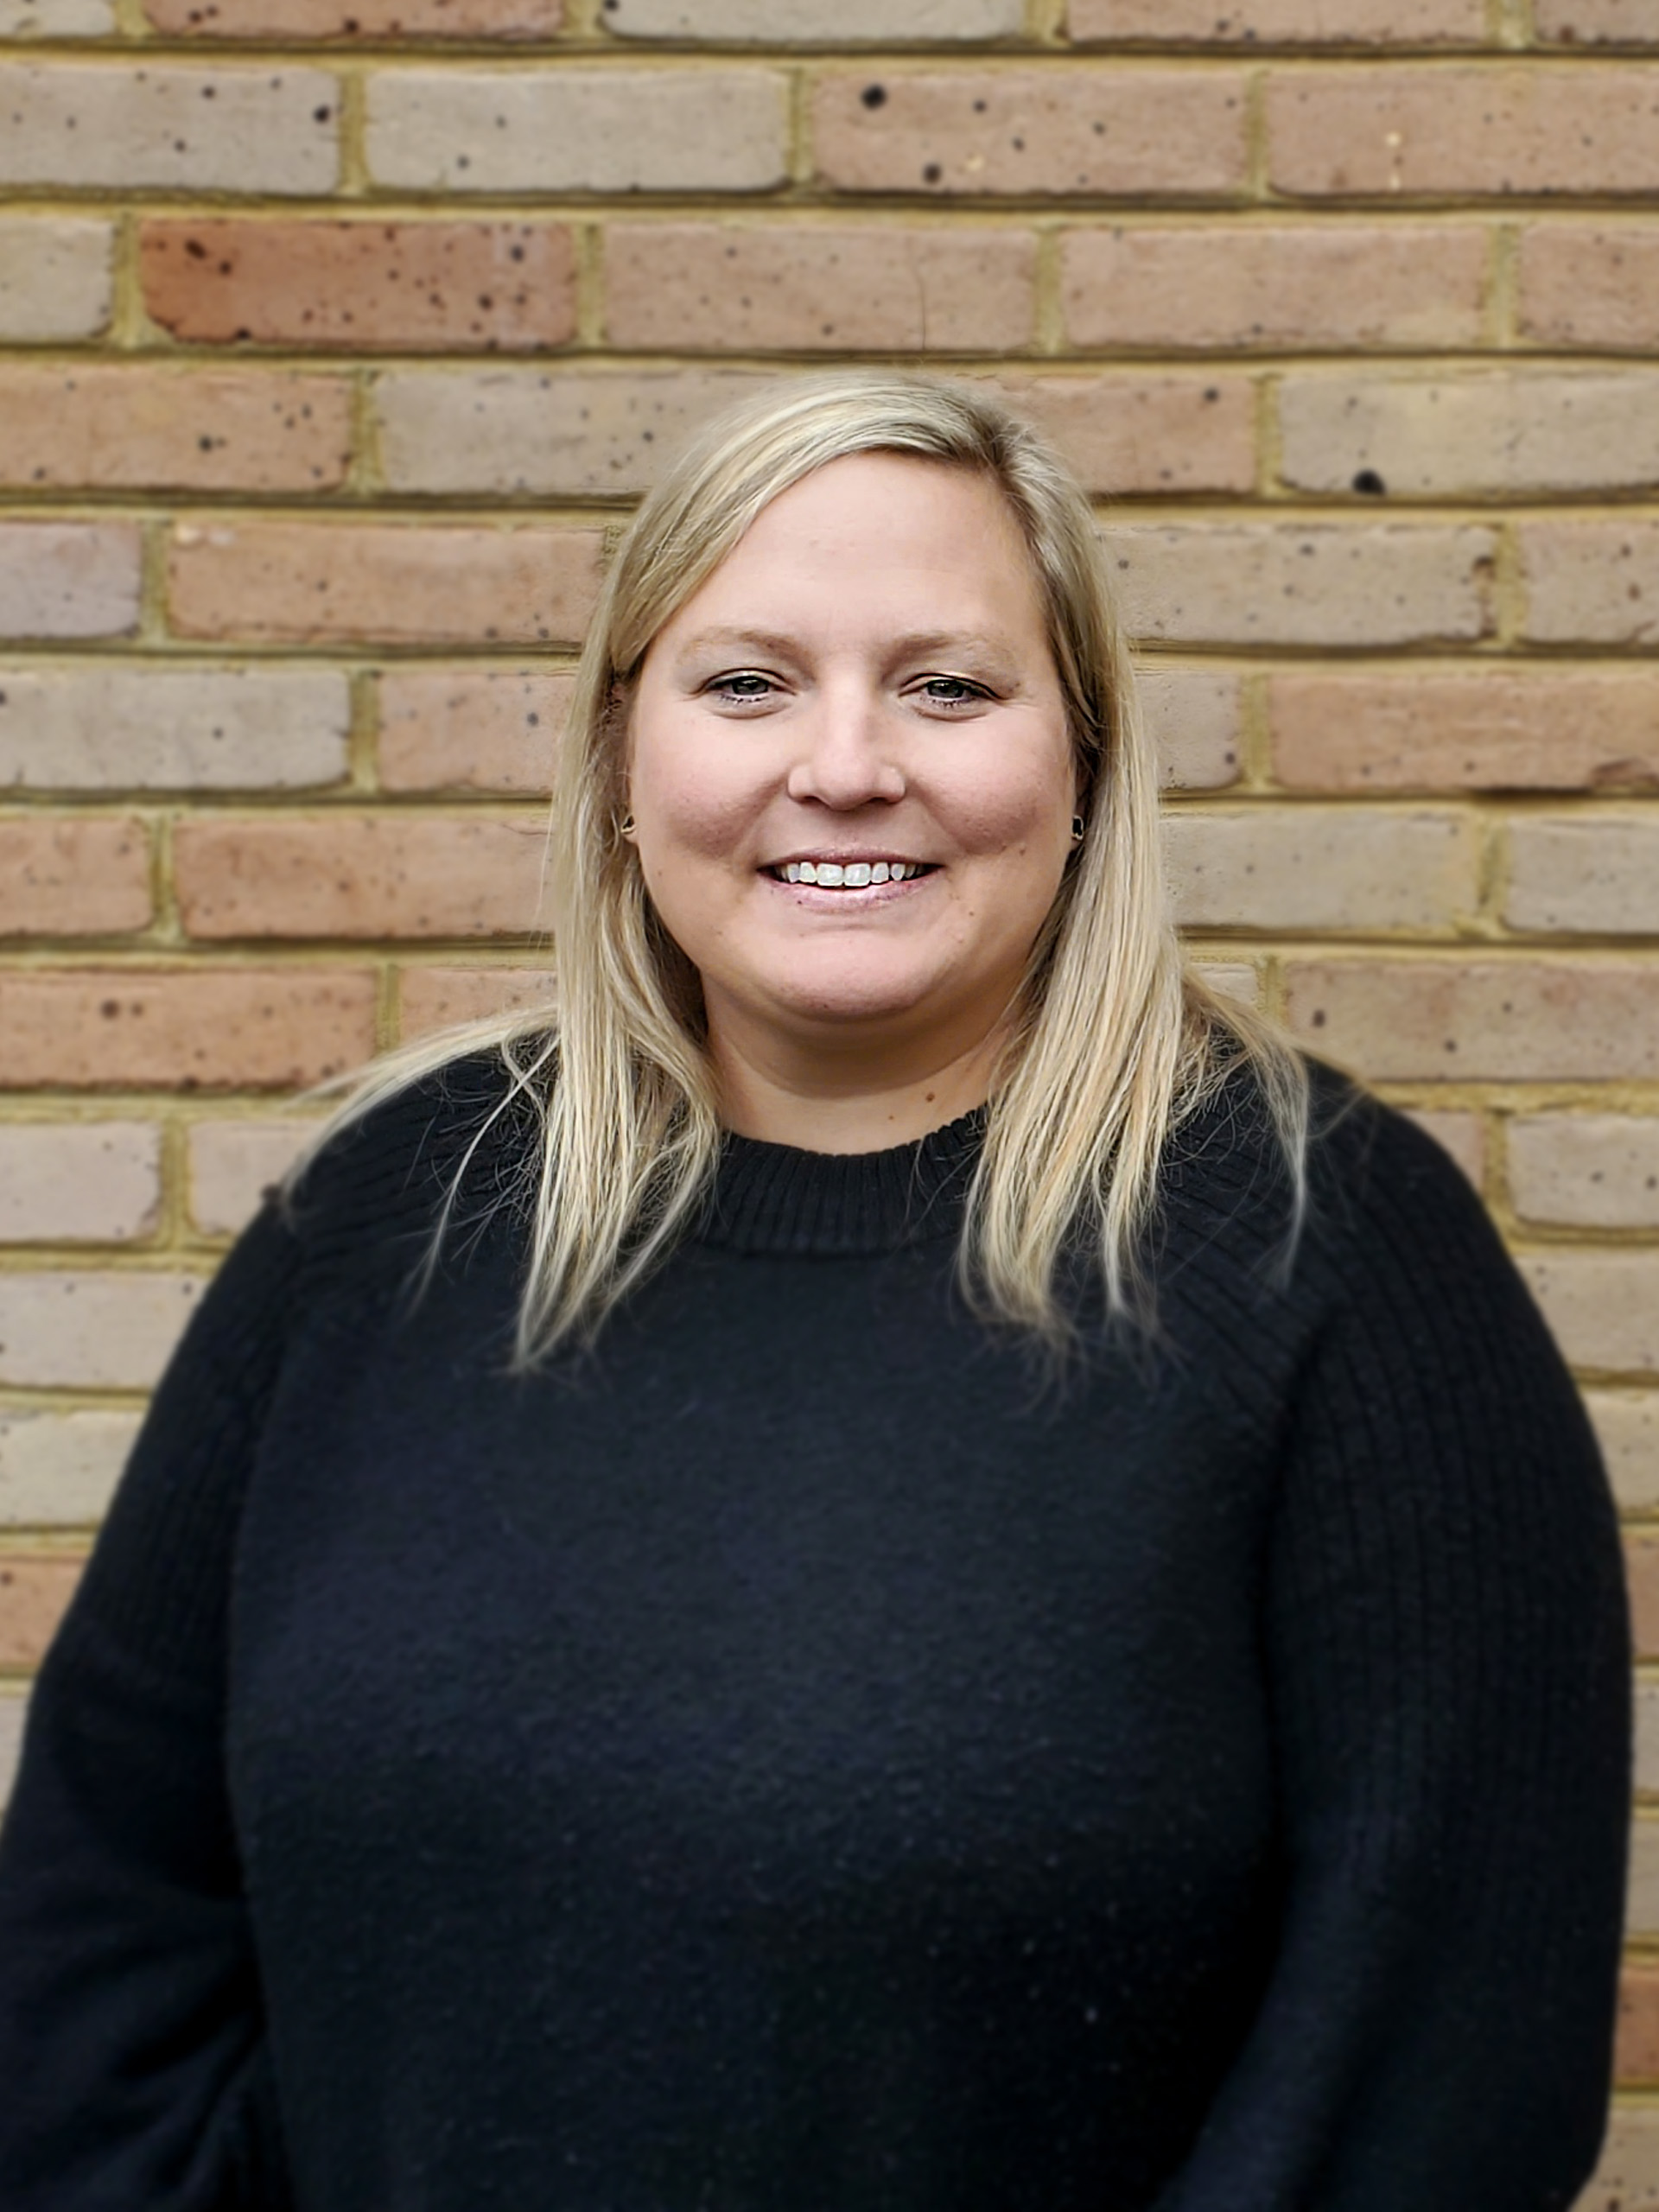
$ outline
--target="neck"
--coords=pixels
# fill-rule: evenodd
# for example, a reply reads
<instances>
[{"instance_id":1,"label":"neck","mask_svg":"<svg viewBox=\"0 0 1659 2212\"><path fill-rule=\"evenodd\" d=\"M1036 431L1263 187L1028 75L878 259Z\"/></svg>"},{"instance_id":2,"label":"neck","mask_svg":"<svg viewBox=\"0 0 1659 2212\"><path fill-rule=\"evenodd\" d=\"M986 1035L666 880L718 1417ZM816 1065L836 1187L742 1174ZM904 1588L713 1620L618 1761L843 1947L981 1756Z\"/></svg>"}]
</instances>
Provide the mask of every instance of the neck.
<instances>
[{"instance_id":1,"label":"neck","mask_svg":"<svg viewBox=\"0 0 1659 2212\"><path fill-rule=\"evenodd\" d=\"M762 1048L711 1024L709 1046L719 1086L722 1121L736 1135L813 1152L845 1154L875 1152L913 1141L986 1103L1002 1040L999 1029L953 1052L947 1046L929 1056L906 1056L903 1065L882 1064L861 1052L791 1052L771 1041Z\"/></svg>"}]
</instances>

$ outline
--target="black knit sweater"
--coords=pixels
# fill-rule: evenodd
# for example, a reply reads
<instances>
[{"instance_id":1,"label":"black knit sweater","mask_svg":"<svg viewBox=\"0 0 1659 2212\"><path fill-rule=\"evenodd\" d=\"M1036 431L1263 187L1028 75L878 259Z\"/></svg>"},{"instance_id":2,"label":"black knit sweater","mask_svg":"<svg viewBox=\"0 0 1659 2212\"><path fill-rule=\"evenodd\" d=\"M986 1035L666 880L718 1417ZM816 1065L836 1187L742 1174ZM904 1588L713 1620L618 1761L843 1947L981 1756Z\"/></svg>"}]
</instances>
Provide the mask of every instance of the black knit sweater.
<instances>
[{"instance_id":1,"label":"black knit sweater","mask_svg":"<svg viewBox=\"0 0 1659 2212\"><path fill-rule=\"evenodd\" d=\"M401 1098L323 1155L289 1219L268 1209L231 1255L162 1386L79 1593L41 1676L0 1856L0 2204L17 2212L1540 2212L1568 2205L1595 2158L1608 2085L1628 1789L1628 1642L1614 1517L1580 1405L1536 1313L1460 1175L1402 1117L1352 1102L1315 1145L1313 1214L1285 1283L1286 1184L1249 1092L1238 1083L1179 1142L1156 1249L1157 1344L1102 1344L1059 1393L964 1313L951 1273L975 1117L888 1154L837 1159L733 1140L705 1227L607 1329L593 1359L515 1378L504 1364L524 1258L523 1116L501 1118L473 1159L442 1266L415 1292L435 1204L498 1088L489 1063L467 1062Z\"/></svg>"}]
</instances>

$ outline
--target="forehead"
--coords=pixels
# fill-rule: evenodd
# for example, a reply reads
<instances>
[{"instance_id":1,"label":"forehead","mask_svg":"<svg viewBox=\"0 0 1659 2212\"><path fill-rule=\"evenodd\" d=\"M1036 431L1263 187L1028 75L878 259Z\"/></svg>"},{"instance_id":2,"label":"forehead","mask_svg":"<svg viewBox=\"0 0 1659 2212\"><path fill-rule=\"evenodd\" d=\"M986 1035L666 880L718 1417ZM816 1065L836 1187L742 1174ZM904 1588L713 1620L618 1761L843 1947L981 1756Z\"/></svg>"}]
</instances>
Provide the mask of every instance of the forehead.
<instances>
[{"instance_id":1,"label":"forehead","mask_svg":"<svg viewBox=\"0 0 1659 2212\"><path fill-rule=\"evenodd\" d=\"M824 465L783 491L763 509L737 544L667 624L662 635L681 637L713 621L798 620L803 610L816 609L823 619L902 629L948 620L1041 635L1044 626L1038 580L1022 532L1000 487L982 472L919 457L875 452L846 456Z\"/></svg>"}]
</instances>

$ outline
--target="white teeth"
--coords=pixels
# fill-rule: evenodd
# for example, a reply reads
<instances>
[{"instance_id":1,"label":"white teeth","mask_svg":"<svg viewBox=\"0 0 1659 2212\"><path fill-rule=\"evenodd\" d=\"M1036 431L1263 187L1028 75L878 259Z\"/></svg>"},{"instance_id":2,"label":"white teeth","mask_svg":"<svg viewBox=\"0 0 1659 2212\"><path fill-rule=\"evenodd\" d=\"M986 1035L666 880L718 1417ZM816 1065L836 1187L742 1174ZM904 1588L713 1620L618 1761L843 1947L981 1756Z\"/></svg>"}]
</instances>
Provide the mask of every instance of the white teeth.
<instances>
[{"instance_id":1,"label":"white teeth","mask_svg":"<svg viewBox=\"0 0 1659 2212\"><path fill-rule=\"evenodd\" d=\"M822 887L861 888L909 880L919 873L918 864L880 861L874 863L856 862L842 864L825 861L816 863L808 861L785 863L778 872L787 883L813 885Z\"/></svg>"}]
</instances>

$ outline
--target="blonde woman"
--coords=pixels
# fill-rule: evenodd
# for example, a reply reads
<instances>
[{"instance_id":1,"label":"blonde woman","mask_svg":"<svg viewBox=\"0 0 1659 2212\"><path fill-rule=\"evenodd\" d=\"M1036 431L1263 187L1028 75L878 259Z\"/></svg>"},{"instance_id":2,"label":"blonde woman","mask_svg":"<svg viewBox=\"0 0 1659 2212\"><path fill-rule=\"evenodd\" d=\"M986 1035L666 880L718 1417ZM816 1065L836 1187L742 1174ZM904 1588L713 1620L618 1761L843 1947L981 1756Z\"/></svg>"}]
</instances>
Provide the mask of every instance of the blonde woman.
<instances>
[{"instance_id":1,"label":"blonde woman","mask_svg":"<svg viewBox=\"0 0 1659 2212\"><path fill-rule=\"evenodd\" d=\"M37 1694L0 1862L0 2202L23 2212L1540 2212L1568 2205L1595 2161L1607 2090L1628 1790L1627 1636L1613 1515L1573 1387L1473 1196L1433 1146L1186 975L1162 896L1153 772L1084 497L1043 444L984 394L883 373L786 386L717 424L648 501L609 578L560 760L550 873L558 1006L391 1065L233 1251L168 1373Z\"/></svg>"}]
</instances>

